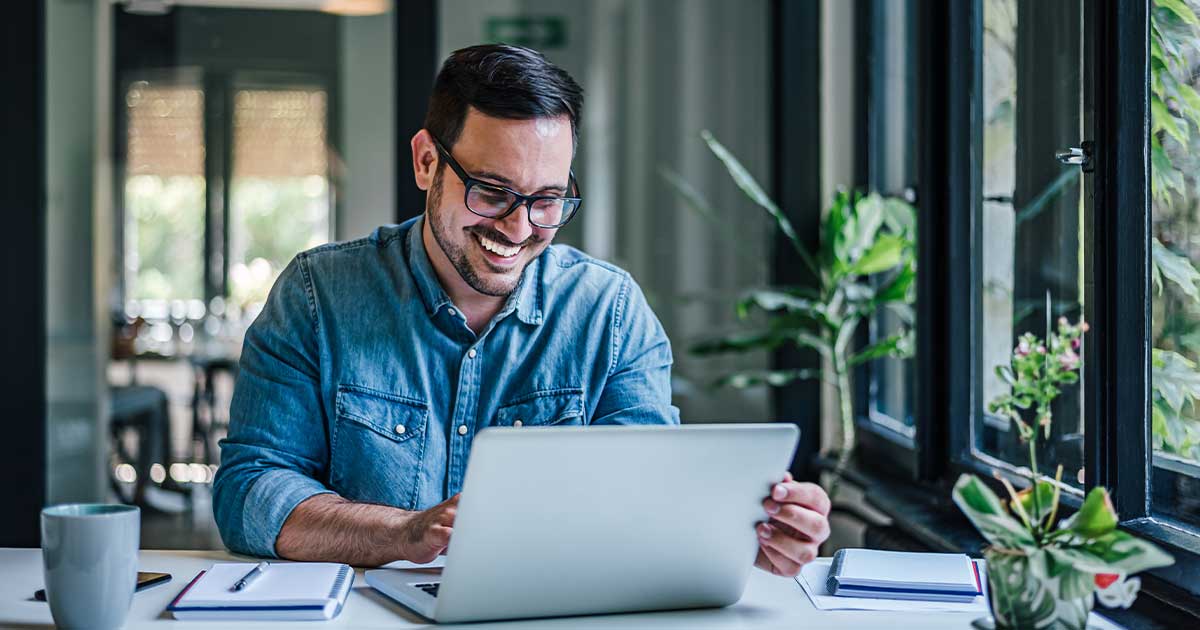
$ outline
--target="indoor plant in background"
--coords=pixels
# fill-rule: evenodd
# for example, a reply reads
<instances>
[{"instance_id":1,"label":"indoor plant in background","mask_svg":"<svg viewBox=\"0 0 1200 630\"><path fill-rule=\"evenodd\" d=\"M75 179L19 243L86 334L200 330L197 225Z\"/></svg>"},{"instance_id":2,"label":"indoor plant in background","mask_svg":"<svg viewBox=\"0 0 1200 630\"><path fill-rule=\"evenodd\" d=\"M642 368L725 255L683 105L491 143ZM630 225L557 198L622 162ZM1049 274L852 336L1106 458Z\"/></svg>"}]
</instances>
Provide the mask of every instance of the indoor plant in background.
<instances>
[{"instance_id":1,"label":"indoor plant in background","mask_svg":"<svg viewBox=\"0 0 1200 630\"><path fill-rule=\"evenodd\" d=\"M1048 315L1045 340L1031 333L1020 336L1009 365L996 366L996 372L1012 389L989 403L989 410L1008 419L1015 425L1019 439L1028 446L1030 487L1018 493L1007 479L999 477L1010 497L1004 502L976 476L963 474L953 488L954 501L991 545L985 549L991 608L996 628L1047 628L1084 629L1096 596L1103 604L1130 606L1141 583L1130 574L1173 563L1173 558L1152 544L1117 529L1118 519L1105 487L1097 487L1088 492L1079 510L1071 517L1059 520L1062 466L1057 467L1054 483L1041 478L1037 458L1038 438L1049 439L1052 420L1051 405L1063 387L1079 382L1081 337L1088 329L1086 322L1072 323L1060 317L1056 331L1052 331Z\"/></svg>"},{"instance_id":2,"label":"indoor plant in background","mask_svg":"<svg viewBox=\"0 0 1200 630\"><path fill-rule=\"evenodd\" d=\"M830 379L838 392L842 441L829 493L831 497L836 494L837 484L856 445L851 372L856 366L884 356L903 358L911 356L915 270L915 209L902 199L839 191L821 220L820 248L815 255L808 251L784 213L733 155L706 130L700 135L748 198L768 213L815 279L810 286L771 287L747 291L735 305L739 319L753 326L744 331L699 343L690 350L698 355L773 349L788 344L817 353L831 365L828 375L821 369L790 369L737 372L723 377L717 384L741 388L762 385L781 386L799 379ZM879 309L891 309L903 323L902 329L865 347L854 346L861 322L869 321ZM713 221L717 216L705 199L674 172L664 169L662 174L691 208ZM764 315L756 321L749 319L753 311Z\"/></svg>"}]
</instances>

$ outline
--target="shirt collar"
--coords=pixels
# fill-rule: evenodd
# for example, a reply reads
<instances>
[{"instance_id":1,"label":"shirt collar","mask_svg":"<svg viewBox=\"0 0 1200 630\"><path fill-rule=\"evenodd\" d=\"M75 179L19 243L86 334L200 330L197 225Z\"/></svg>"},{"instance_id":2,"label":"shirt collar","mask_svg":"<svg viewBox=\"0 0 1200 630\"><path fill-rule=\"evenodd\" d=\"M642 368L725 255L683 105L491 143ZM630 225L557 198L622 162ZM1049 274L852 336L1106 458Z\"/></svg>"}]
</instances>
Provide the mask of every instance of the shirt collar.
<instances>
[{"instance_id":1,"label":"shirt collar","mask_svg":"<svg viewBox=\"0 0 1200 630\"><path fill-rule=\"evenodd\" d=\"M422 233L425 219L423 215L413 221L408 234L406 244L408 263L422 300L428 313L432 318L441 308L453 304L438 280L425 248ZM515 310L519 320L527 324L538 325L542 324L542 264L543 255L538 257L526 267L517 286L497 316L497 321Z\"/></svg>"}]
</instances>

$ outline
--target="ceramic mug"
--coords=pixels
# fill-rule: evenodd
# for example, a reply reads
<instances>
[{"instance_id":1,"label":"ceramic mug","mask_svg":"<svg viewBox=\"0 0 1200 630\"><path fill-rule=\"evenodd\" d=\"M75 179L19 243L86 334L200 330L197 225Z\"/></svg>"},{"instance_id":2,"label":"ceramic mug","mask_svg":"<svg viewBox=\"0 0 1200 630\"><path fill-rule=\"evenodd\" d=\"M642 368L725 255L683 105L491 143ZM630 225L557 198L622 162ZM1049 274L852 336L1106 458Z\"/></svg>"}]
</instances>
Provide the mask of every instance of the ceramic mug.
<instances>
[{"instance_id":1,"label":"ceramic mug","mask_svg":"<svg viewBox=\"0 0 1200 630\"><path fill-rule=\"evenodd\" d=\"M55 624L61 628L118 628L123 625L130 607L136 584L140 527L140 511L138 507L112 504L66 504L44 508L41 513L41 534L46 595Z\"/></svg>"}]
</instances>

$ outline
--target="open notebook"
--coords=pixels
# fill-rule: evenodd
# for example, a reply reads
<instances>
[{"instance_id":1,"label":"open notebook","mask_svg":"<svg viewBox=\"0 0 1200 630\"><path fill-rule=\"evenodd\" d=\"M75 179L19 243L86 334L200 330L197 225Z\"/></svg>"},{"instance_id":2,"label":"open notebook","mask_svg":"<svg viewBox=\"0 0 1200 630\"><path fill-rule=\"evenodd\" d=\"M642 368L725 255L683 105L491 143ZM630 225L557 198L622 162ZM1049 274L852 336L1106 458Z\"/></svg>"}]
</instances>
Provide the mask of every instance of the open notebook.
<instances>
[{"instance_id":1,"label":"open notebook","mask_svg":"<svg viewBox=\"0 0 1200 630\"><path fill-rule=\"evenodd\" d=\"M282 562L273 564L242 591L232 591L231 586L255 567L256 563L219 563L197 575L166 609L177 619L218 620L308 620L331 619L339 613L352 586L354 572L348 565L331 563L298 563Z\"/></svg>"}]
</instances>

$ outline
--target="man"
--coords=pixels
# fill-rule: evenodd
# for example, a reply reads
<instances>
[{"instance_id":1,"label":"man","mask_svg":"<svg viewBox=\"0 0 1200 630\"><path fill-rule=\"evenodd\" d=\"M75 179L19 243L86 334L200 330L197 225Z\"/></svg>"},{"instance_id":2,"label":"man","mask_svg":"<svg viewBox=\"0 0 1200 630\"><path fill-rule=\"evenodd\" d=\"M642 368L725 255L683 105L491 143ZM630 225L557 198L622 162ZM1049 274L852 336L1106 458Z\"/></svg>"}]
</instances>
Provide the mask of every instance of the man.
<instances>
[{"instance_id":1,"label":"man","mask_svg":"<svg viewBox=\"0 0 1200 630\"><path fill-rule=\"evenodd\" d=\"M566 246L550 246L557 229L570 220L582 201L572 170L583 91L568 74L529 49L491 44L456 51L444 64L435 82L425 125L411 140L415 181L428 195L423 217L379 229L366 239L323 246L300 254L280 275L263 310L246 334L240 374L231 406L231 425L214 487L214 511L223 540L231 550L252 555L373 566L400 559L428 562L447 549L472 439L487 426L678 423L678 410L670 404L671 348L663 330L630 274ZM788 475L764 501L757 566L780 575L795 575L828 534L828 499L818 486L794 482ZM704 492L679 479L679 492ZM671 497L662 497L663 510L670 510Z\"/></svg>"}]
</instances>

